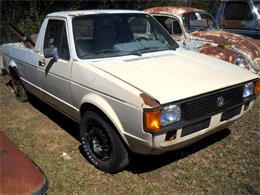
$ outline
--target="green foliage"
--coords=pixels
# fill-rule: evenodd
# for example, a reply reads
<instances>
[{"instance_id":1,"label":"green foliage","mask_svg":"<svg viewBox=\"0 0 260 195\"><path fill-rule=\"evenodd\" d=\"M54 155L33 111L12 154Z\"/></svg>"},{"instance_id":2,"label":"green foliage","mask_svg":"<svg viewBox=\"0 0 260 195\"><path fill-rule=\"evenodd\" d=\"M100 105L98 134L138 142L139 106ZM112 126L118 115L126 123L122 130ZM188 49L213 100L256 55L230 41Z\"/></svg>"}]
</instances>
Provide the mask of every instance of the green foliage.
<instances>
[{"instance_id":1,"label":"green foliage","mask_svg":"<svg viewBox=\"0 0 260 195\"><path fill-rule=\"evenodd\" d=\"M20 29L25 32L27 36L31 34L39 33L38 32L41 25L41 20L42 20L39 12L36 8L36 5L33 3L32 2L29 9L26 13L25 11L24 17L18 25L18 29Z\"/></svg>"}]
</instances>

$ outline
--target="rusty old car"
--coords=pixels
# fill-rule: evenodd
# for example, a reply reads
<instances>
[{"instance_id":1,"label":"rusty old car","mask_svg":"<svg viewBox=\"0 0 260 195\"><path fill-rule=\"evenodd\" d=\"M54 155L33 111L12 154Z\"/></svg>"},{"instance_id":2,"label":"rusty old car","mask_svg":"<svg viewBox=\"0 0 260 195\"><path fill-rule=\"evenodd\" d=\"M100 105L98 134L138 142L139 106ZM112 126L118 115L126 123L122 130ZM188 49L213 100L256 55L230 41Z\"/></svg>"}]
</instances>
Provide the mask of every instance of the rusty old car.
<instances>
[{"instance_id":1,"label":"rusty old car","mask_svg":"<svg viewBox=\"0 0 260 195\"><path fill-rule=\"evenodd\" d=\"M159 22L172 36L178 43L181 47L215 57L250 70L255 73L260 73L260 47L256 43L254 39L240 35L227 32L221 30L213 17L208 13L199 9L187 7L153 7L155 8L146 9L145 11L153 15Z\"/></svg>"},{"instance_id":2,"label":"rusty old car","mask_svg":"<svg viewBox=\"0 0 260 195\"><path fill-rule=\"evenodd\" d=\"M15 195L26 194L41 195L47 193L48 185L48 181L45 175L39 167L28 157L24 153L20 151L18 147L0 130L0 189L0 194L6 195L9 194Z\"/></svg>"}]
</instances>

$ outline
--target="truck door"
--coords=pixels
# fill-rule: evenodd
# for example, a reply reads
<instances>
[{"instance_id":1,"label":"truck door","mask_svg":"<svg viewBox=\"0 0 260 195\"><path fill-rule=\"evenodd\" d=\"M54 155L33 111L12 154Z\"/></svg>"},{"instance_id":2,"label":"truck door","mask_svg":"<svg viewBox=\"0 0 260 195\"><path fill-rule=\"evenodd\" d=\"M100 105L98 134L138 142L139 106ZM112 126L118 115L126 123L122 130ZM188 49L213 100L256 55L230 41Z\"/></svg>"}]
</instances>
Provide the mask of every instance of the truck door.
<instances>
[{"instance_id":1,"label":"truck door","mask_svg":"<svg viewBox=\"0 0 260 195\"><path fill-rule=\"evenodd\" d=\"M71 106L72 99L70 91L70 77L72 62L70 55L70 52L68 40L68 36L67 23L65 19L49 19L47 24L42 51L39 57L39 79L42 90L42 95L44 100L59 110L63 112L68 115L72 115L73 110ZM58 50L58 59L55 63L53 59L44 57L43 50L52 47L56 47Z\"/></svg>"}]
</instances>

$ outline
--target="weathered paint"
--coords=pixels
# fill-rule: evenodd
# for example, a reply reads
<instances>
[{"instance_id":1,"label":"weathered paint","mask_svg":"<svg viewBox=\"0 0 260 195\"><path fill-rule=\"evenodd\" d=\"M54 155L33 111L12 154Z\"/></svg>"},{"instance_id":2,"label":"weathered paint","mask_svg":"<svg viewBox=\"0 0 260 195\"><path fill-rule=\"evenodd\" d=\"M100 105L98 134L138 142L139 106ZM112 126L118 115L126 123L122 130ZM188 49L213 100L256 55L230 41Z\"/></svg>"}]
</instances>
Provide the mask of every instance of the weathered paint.
<instances>
[{"instance_id":1,"label":"weathered paint","mask_svg":"<svg viewBox=\"0 0 260 195\"><path fill-rule=\"evenodd\" d=\"M48 184L47 180L44 175L39 169L32 161L28 159L28 157L21 152L14 143L13 143L6 137L2 131L0 131L0 152L1 166L0 170L1 182L1 193L6 194L31 194L35 193L40 194L39 192L43 193L47 190Z\"/></svg>"},{"instance_id":2,"label":"weathered paint","mask_svg":"<svg viewBox=\"0 0 260 195\"><path fill-rule=\"evenodd\" d=\"M199 12L204 11L199 9L188 7L153 7L155 8L150 8L143 11L150 13L151 14L169 14L173 15L180 18L178 19L181 19L182 15L182 14L192 12Z\"/></svg>"},{"instance_id":3,"label":"weathered paint","mask_svg":"<svg viewBox=\"0 0 260 195\"><path fill-rule=\"evenodd\" d=\"M196 12L206 12L195 8L185 7L156 7L154 8L147 9L143 11L150 13L158 15L159 14L164 15L173 16L178 19L184 36L181 36L182 40L181 41L179 36L177 40L175 35L171 35L181 46L183 42L183 47L187 49L197 51L208 55L213 56L231 63L236 64L236 57L241 56L245 59L244 66L249 69L253 71L260 72L260 46L259 48L260 42L251 38L239 35L218 30L197 31L190 33L185 30L182 19L182 15L185 13Z\"/></svg>"},{"instance_id":4,"label":"weathered paint","mask_svg":"<svg viewBox=\"0 0 260 195\"><path fill-rule=\"evenodd\" d=\"M197 31L189 34L192 36L192 39L199 39L208 42L213 42L218 44L227 45L231 45L231 46L240 50L248 54L253 58L259 57L260 55L260 50L259 48L254 42L247 38L243 36L227 32L221 31L217 31L213 30L215 31Z\"/></svg>"},{"instance_id":5,"label":"weathered paint","mask_svg":"<svg viewBox=\"0 0 260 195\"><path fill-rule=\"evenodd\" d=\"M203 53L211 56L216 57L225 61L231 62L231 63L235 64L236 62L237 53L234 51L230 49L221 47L211 46L206 45L206 46L201 47L197 50L201 53ZM246 67L249 65L245 64Z\"/></svg>"},{"instance_id":6,"label":"weathered paint","mask_svg":"<svg viewBox=\"0 0 260 195\"><path fill-rule=\"evenodd\" d=\"M230 28L239 29L243 29L246 27L242 25L242 21L236 20L237 21L227 20L222 20L221 19L220 24L223 28Z\"/></svg>"}]
</instances>

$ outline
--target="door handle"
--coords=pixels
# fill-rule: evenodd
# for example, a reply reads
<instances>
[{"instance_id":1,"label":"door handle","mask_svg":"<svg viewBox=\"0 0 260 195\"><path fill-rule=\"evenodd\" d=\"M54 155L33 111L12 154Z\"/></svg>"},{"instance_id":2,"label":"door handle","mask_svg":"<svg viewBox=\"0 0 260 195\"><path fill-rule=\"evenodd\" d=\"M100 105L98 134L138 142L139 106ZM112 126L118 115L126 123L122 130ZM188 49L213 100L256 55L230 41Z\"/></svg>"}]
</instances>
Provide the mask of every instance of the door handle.
<instances>
[{"instance_id":1,"label":"door handle","mask_svg":"<svg viewBox=\"0 0 260 195\"><path fill-rule=\"evenodd\" d=\"M39 66L40 66L44 67L46 64L45 59L41 59L43 60L39 60Z\"/></svg>"}]
</instances>

